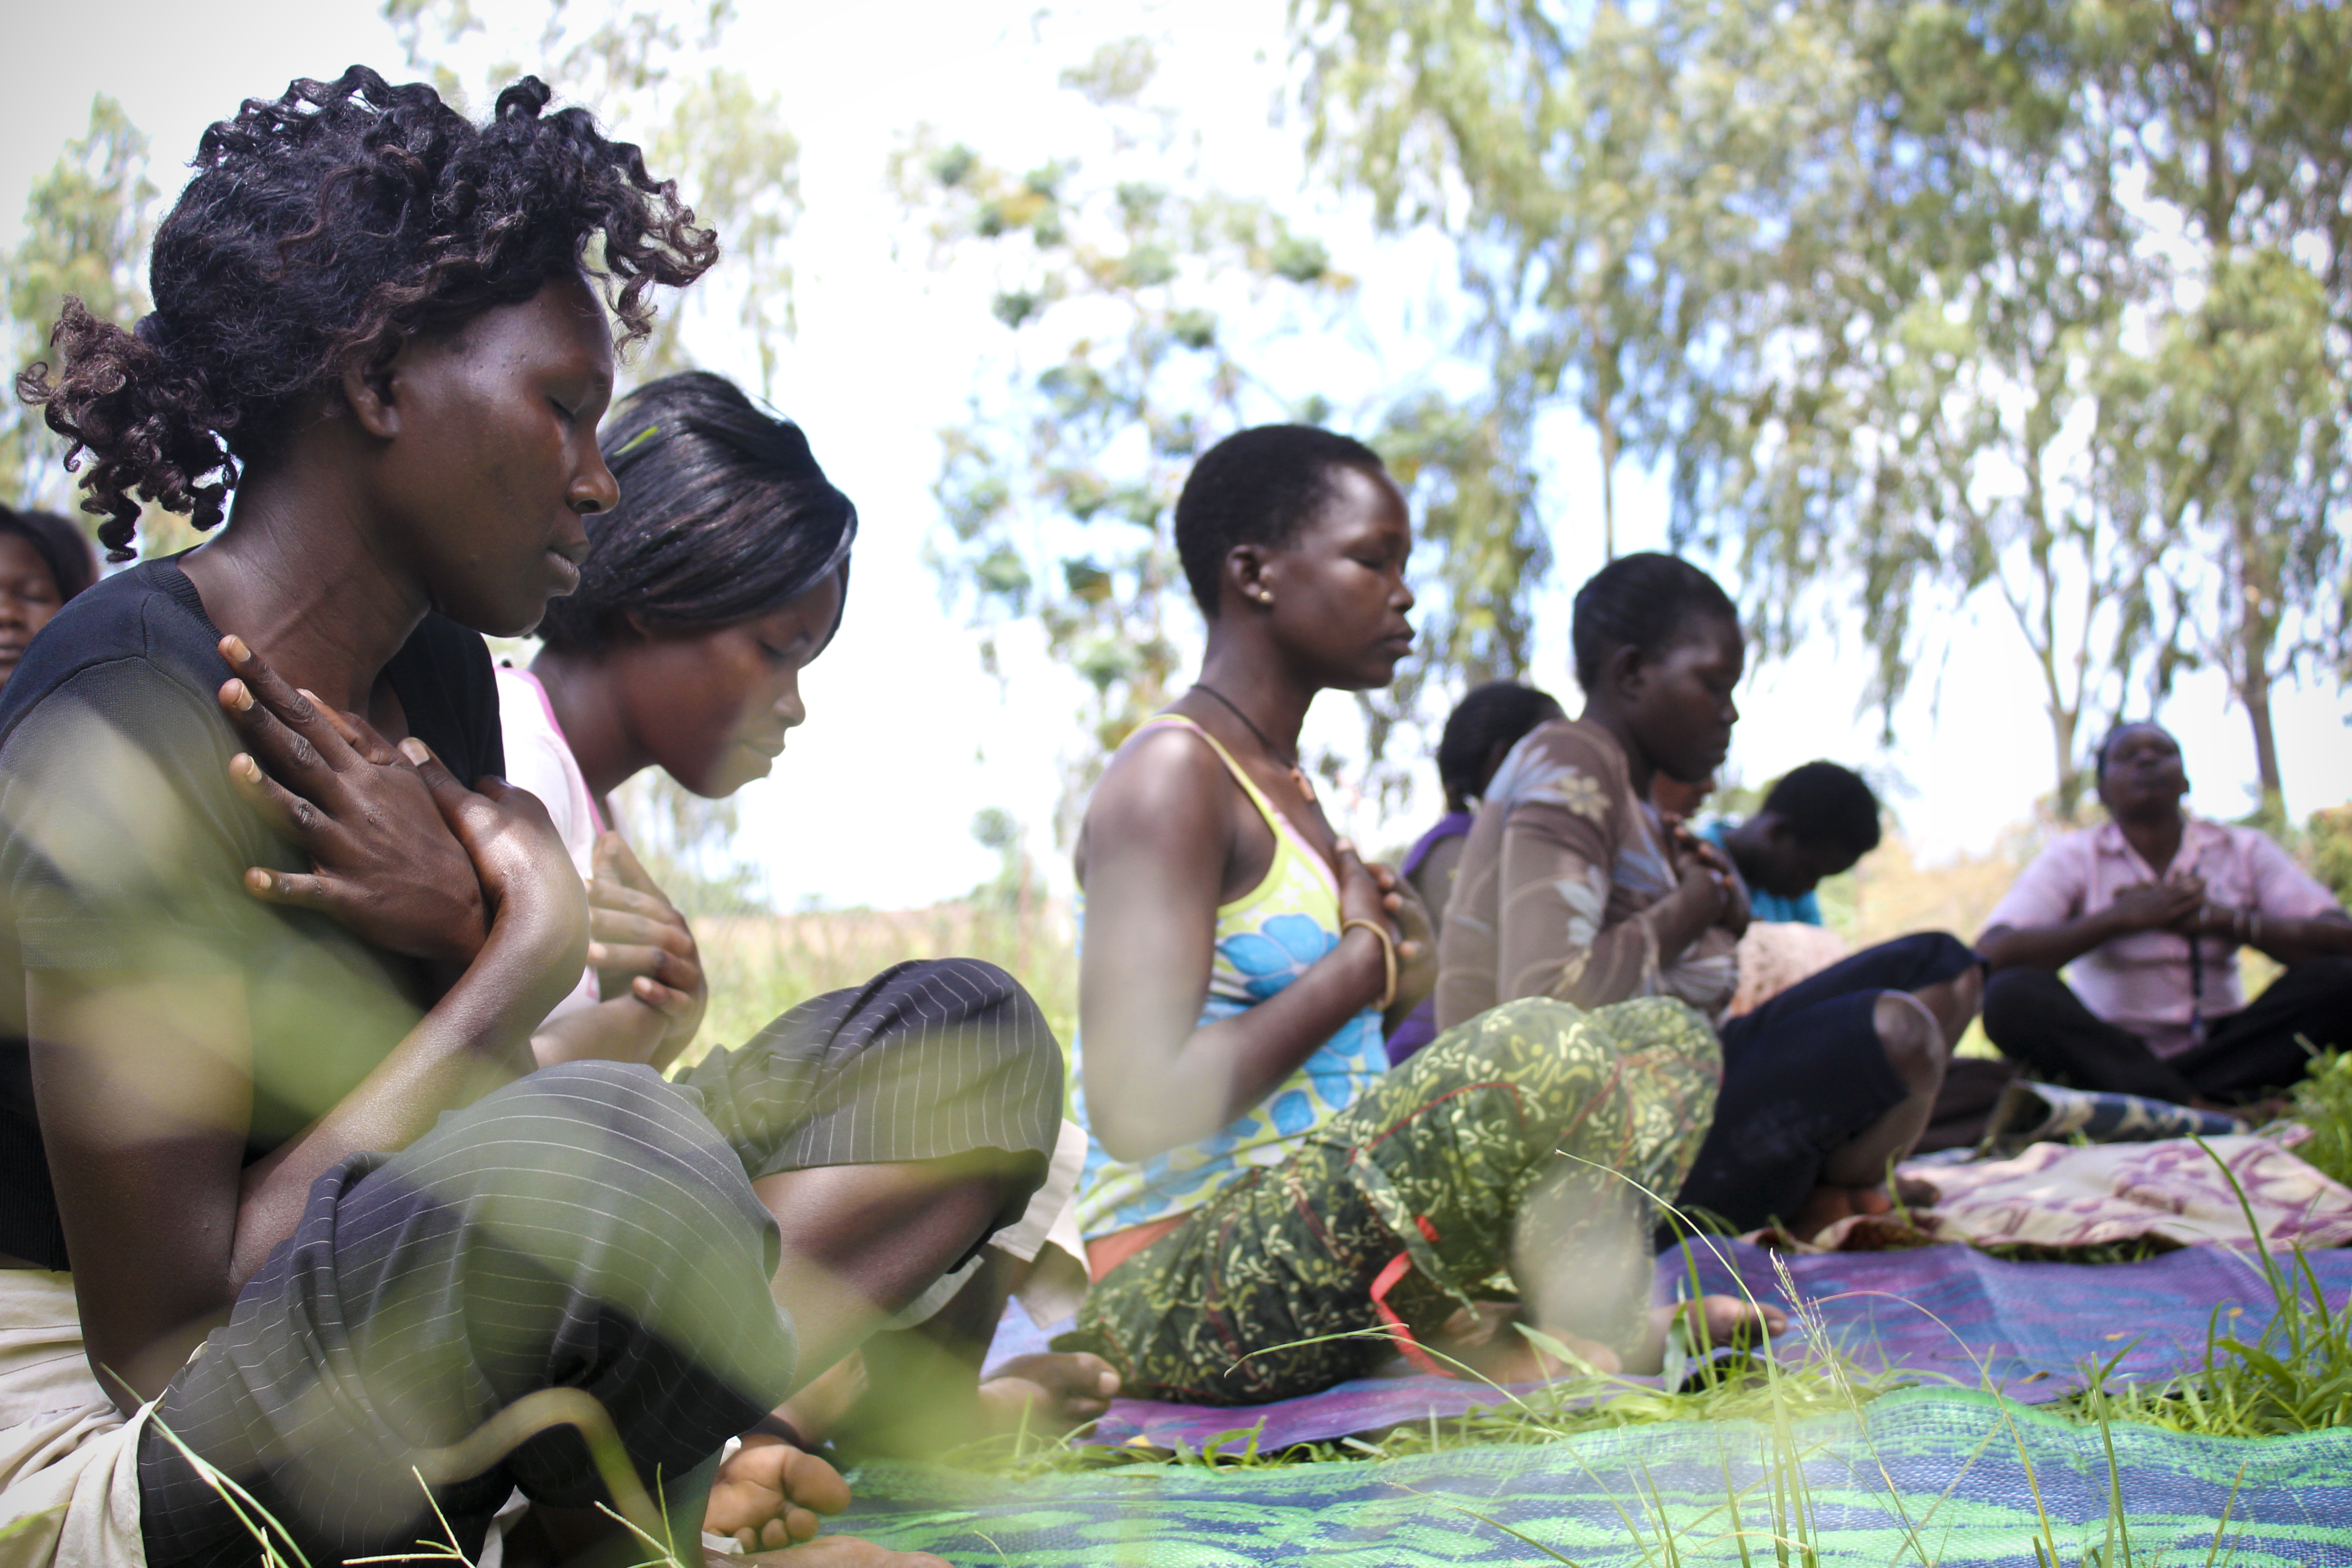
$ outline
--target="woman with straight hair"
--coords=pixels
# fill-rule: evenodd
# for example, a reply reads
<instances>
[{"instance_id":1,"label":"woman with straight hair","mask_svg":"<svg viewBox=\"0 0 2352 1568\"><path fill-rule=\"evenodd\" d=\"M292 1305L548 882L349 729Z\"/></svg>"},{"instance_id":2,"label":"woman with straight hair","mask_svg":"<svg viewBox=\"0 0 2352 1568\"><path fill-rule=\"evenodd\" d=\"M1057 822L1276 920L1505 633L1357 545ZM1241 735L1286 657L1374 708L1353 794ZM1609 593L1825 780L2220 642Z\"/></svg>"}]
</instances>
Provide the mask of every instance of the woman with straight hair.
<instances>
[{"instance_id":1,"label":"woman with straight hair","mask_svg":"<svg viewBox=\"0 0 2352 1568\"><path fill-rule=\"evenodd\" d=\"M768 773L807 713L800 676L829 646L845 614L857 511L824 475L799 426L764 411L726 378L698 371L658 379L631 393L607 420L601 444L622 492L617 506L591 519L579 587L550 605L530 668L498 671L509 779L542 799L589 890L593 940L582 982L541 1026L534 1044L542 1063L618 1053L666 1068L695 1035L708 993L693 931L614 828L613 791L643 770L656 767L694 795L723 799ZM1018 1289L1042 1322L1068 1314L1084 1289L1080 1247L1065 1216L1084 1150L1083 1134L1064 1122L1049 1173L1020 1221L924 1293L817 1389L796 1398L721 1476L709 1527L753 1549L766 1543L735 1501L734 1476L782 1459L762 1450L772 1441L805 1449L831 1436L917 1452L942 1449L996 1430L1072 1426L1102 1415L1118 1380L1097 1357L1045 1353L1015 1358L984 1386L976 1377L1008 1296ZM742 1098L736 1078L766 1071L756 1054L718 1050L679 1076L718 1105ZM874 984L940 985L959 972L909 963ZM944 992L929 1004L944 1016L955 1004ZM844 1407L840 1387L864 1390Z\"/></svg>"}]
</instances>

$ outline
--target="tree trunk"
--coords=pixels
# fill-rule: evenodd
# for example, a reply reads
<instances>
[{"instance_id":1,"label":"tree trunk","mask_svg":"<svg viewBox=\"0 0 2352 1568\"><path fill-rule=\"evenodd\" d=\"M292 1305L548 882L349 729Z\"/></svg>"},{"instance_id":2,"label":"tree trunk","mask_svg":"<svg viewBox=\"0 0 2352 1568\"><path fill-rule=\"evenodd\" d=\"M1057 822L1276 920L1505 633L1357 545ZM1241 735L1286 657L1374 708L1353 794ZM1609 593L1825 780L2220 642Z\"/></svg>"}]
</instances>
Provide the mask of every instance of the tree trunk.
<instances>
[{"instance_id":1,"label":"tree trunk","mask_svg":"<svg viewBox=\"0 0 2352 1568\"><path fill-rule=\"evenodd\" d=\"M2067 710L2053 698L2048 710L2053 728L2055 753L2057 784L2054 799L2061 821L2074 824L2079 817L2085 775L2075 759L2074 747L2080 711Z\"/></svg>"},{"instance_id":2,"label":"tree trunk","mask_svg":"<svg viewBox=\"0 0 2352 1568\"><path fill-rule=\"evenodd\" d=\"M1611 404L1603 400L1597 409L1597 418L1601 452L1604 563L1615 558L1613 480L1618 454L1618 437Z\"/></svg>"},{"instance_id":3,"label":"tree trunk","mask_svg":"<svg viewBox=\"0 0 2352 1568\"><path fill-rule=\"evenodd\" d=\"M2278 630L2278 574L2251 521L2242 517L2236 526L2237 560L2231 563L2239 574L2240 619L2234 684L2253 731L2263 819L2273 827L2284 826L2283 786L2269 700L2272 677L2268 659Z\"/></svg>"}]
</instances>

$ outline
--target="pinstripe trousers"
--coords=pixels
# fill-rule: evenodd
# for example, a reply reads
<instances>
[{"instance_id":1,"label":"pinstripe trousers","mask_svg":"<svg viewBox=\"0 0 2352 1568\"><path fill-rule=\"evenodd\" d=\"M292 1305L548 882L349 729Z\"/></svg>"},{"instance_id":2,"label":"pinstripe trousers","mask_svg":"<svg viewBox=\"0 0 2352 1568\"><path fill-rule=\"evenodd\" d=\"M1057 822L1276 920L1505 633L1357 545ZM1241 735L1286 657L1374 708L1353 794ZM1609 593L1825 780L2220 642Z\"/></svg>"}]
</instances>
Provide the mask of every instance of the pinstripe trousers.
<instances>
[{"instance_id":1,"label":"pinstripe trousers","mask_svg":"<svg viewBox=\"0 0 2352 1568\"><path fill-rule=\"evenodd\" d=\"M315 1565L407 1550L441 1533L414 1467L524 1395L550 1386L584 1389L604 1404L639 1475L655 1484L686 1478L791 1391L795 1363L793 1328L769 1291L780 1252L778 1227L750 1186L753 1177L818 1164L939 1157L984 1147L1009 1151L1030 1177L1007 1183L1013 1217L1040 1180L1059 1124L1062 1058L1034 1002L1008 974L969 960L898 965L866 985L803 1003L740 1050L715 1054L676 1085L640 1067L588 1062L545 1068L450 1115L403 1152L350 1157L314 1184L299 1227L241 1294L232 1315L172 1382L141 1445L142 1528L151 1568L255 1563L259 1547L180 1445L251 1492ZM531 1437L488 1470L429 1489L461 1551L478 1552L490 1517L514 1489L551 1507L588 1507L604 1496L581 1437L562 1426Z\"/></svg>"}]
</instances>

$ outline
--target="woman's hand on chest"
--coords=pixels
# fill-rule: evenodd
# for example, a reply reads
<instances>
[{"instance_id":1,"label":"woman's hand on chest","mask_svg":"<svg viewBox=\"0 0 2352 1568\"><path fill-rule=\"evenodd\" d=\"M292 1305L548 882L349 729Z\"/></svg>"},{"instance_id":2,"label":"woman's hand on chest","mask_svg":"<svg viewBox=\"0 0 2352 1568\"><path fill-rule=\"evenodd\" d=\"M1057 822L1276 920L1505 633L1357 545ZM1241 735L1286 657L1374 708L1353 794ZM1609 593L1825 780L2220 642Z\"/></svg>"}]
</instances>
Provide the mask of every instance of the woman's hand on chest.
<instances>
[{"instance_id":1,"label":"woman's hand on chest","mask_svg":"<svg viewBox=\"0 0 2352 1568\"><path fill-rule=\"evenodd\" d=\"M246 872L247 889L262 900L326 914L373 946L429 963L454 975L473 960L488 932L488 909L477 869L434 800L409 751L423 752L421 742L389 743L361 715L340 713L289 686L240 639L225 637L220 650L236 676L219 690L221 708L247 750L230 760L231 784L270 830L309 859L310 873L287 873L256 866Z\"/></svg>"}]
</instances>

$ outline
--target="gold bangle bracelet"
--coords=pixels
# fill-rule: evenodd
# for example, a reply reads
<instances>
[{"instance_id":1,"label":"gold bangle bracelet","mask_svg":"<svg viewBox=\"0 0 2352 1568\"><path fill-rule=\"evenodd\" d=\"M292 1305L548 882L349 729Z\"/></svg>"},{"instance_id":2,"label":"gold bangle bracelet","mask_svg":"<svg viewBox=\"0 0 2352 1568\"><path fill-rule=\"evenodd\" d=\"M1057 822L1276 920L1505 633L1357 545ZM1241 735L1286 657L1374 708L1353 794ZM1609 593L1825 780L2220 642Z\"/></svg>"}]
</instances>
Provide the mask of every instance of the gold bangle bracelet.
<instances>
[{"instance_id":1,"label":"gold bangle bracelet","mask_svg":"<svg viewBox=\"0 0 2352 1568\"><path fill-rule=\"evenodd\" d=\"M1343 920L1340 934L1343 939L1349 930L1359 927L1370 931L1381 942L1384 960L1385 986L1377 1009L1384 1015L1395 1001L1398 982L1398 963L1394 938L1381 923L1360 918Z\"/></svg>"}]
</instances>

